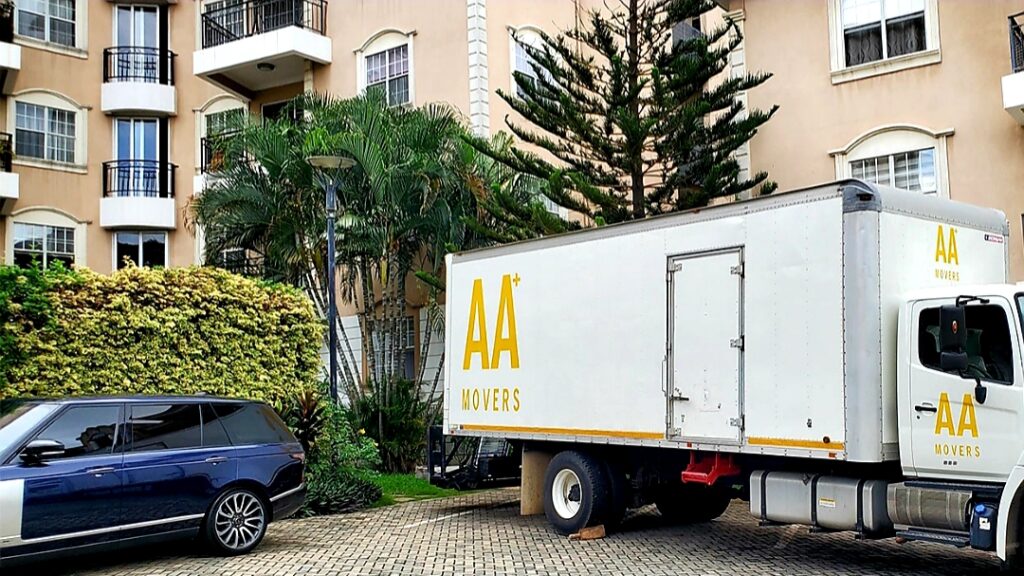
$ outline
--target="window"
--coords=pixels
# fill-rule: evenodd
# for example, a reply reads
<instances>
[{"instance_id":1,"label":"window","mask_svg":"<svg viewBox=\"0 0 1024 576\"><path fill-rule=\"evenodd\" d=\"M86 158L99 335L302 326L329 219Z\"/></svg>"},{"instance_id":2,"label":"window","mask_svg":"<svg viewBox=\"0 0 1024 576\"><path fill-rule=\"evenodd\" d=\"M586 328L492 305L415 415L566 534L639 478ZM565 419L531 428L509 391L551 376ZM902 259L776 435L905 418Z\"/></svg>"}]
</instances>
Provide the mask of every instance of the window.
<instances>
[{"instance_id":1,"label":"window","mask_svg":"<svg viewBox=\"0 0 1024 576\"><path fill-rule=\"evenodd\" d=\"M964 376L994 382L1013 383L1013 349L1006 314L1003 307L992 304L966 306L965 312L965 322L967 333L965 351L968 357L968 367ZM921 364L930 369L941 370L939 359L939 307L933 307L922 310L919 320L918 347L918 356Z\"/></svg>"},{"instance_id":2,"label":"window","mask_svg":"<svg viewBox=\"0 0 1024 576\"><path fill-rule=\"evenodd\" d=\"M304 111L298 102L289 100L285 101L277 102L262 105L261 110L261 115L264 120L271 120L286 119L293 123L298 123L303 121L304 117Z\"/></svg>"},{"instance_id":3,"label":"window","mask_svg":"<svg viewBox=\"0 0 1024 576\"><path fill-rule=\"evenodd\" d=\"M368 89L377 87L383 90L386 95L389 105L396 106L411 102L409 84L409 47L407 43L399 46L365 56L366 75L365 84Z\"/></svg>"},{"instance_id":4,"label":"window","mask_svg":"<svg viewBox=\"0 0 1024 576\"><path fill-rule=\"evenodd\" d=\"M202 426L202 443L204 447L210 447L231 446L226 430L219 417L210 404L204 404L201 406Z\"/></svg>"},{"instance_id":5,"label":"window","mask_svg":"<svg viewBox=\"0 0 1024 576\"><path fill-rule=\"evenodd\" d=\"M213 409L226 430L231 443L235 446L265 444L292 443L297 441L277 414L267 405L256 403L215 403Z\"/></svg>"},{"instance_id":6,"label":"window","mask_svg":"<svg viewBox=\"0 0 1024 576\"><path fill-rule=\"evenodd\" d=\"M130 423L132 452L139 452L174 449L188 449L202 446L199 404L163 404L161 405L139 405L131 406L131 416Z\"/></svg>"},{"instance_id":7,"label":"window","mask_svg":"<svg viewBox=\"0 0 1024 576\"><path fill-rule=\"evenodd\" d=\"M46 42L72 47L76 47L76 0L17 0L18 35L34 38Z\"/></svg>"},{"instance_id":8,"label":"window","mask_svg":"<svg viewBox=\"0 0 1024 576\"><path fill-rule=\"evenodd\" d=\"M519 41L515 41L515 66L514 71L519 73L532 85L536 85L538 79L538 75L534 68L536 61L528 52L523 42ZM513 77L513 85L515 89L517 97L525 97L515 77Z\"/></svg>"},{"instance_id":9,"label":"window","mask_svg":"<svg viewBox=\"0 0 1024 576\"><path fill-rule=\"evenodd\" d=\"M24 102L16 102L16 120L15 151L16 155L65 163L75 163L76 112Z\"/></svg>"},{"instance_id":10,"label":"window","mask_svg":"<svg viewBox=\"0 0 1024 576\"><path fill-rule=\"evenodd\" d=\"M115 232L115 263L117 269L124 269L130 262L143 267L166 267L166 232L128 232Z\"/></svg>"},{"instance_id":11,"label":"window","mask_svg":"<svg viewBox=\"0 0 1024 576\"><path fill-rule=\"evenodd\" d=\"M925 0L842 0L842 17L845 59L846 66L852 66L926 50L925 9Z\"/></svg>"},{"instance_id":12,"label":"window","mask_svg":"<svg viewBox=\"0 0 1024 576\"><path fill-rule=\"evenodd\" d=\"M414 322L412 317L405 317L402 319L404 332L403 339L399 346L398 352L402 357L403 376L407 379L413 379L415 376L415 356L416 336L414 326ZM376 363L379 367L384 361L384 355L389 346L389 332L383 331L374 334L374 342Z\"/></svg>"},{"instance_id":13,"label":"window","mask_svg":"<svg viewBox=\"0 0 1024 576\"><path fill-rule=\"evenodd\" d=\"M54 261L59 261L69 268L75 261L75 239L74 228L67 227L15 222L13 227L14 237L14 246L13 251L15 264L22 267L29 267L35 262L45 268L49 267Z\"/></svg>"},{"instance_id":14,"label":"window","mask_svg":"<svg viewBox=\"0 0 1024 576\"><path fill-rule=\"evenodd\" d=\"M875 183L926 194L935 194L937 189L934 147L929 149L899 153L863 159L851 162L851 177Z\"/></svg>"},{"instance_id":15,"label":"window","mask_svg":"<svg viewBox=\"0 0 1024 576\"><path fill-rule=\"evenodd\" d=\"M34 438L40 440L52 440L60 442L64 445L65 451L61 458L71 458L111 454L117 442L121 410L119 405L99 405L97 406L79 406L68 408Z\"/></svg>"}]
</instances>

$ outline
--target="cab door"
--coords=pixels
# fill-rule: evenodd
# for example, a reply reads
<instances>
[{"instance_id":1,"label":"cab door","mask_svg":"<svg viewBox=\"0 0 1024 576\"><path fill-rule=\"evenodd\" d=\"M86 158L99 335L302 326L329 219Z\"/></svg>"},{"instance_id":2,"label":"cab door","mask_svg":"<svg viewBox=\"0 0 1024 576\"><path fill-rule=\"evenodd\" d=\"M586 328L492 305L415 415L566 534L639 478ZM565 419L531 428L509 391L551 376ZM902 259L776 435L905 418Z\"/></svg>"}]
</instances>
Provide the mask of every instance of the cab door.
<instances>
[{"instance_id":1,"label":"cab door","mask_svg":"<svg viewBox=\"0 0 1024 576\"><path fill-rule=\"evenodd\" d=\"M911 423L913 470L918 477L984 481L1005 481L1024 447L1021 423L1023 395L1018 329L1012 304L1003 297L991 297L984 301L977 301L966 305L964 326L956 329L967 331L968 369L962 373L943 372L939 364L939 311L941 306L955 304L953 298L915 302L912 309L913 335L911 344L909 405L900 407Z\"/></svg>"}]
</instances>

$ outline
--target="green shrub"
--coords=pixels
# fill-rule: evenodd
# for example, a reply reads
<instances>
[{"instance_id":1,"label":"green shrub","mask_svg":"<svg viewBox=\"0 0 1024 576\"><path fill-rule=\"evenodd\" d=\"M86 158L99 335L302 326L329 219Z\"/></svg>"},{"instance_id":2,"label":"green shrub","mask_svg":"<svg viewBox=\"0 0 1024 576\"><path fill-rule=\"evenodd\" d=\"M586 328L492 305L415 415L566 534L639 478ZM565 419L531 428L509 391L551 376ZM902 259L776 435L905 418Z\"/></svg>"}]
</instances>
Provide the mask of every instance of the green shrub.
<instances>
[{"instance_id":1,"label":"green shrub","mask_svg":"<svg viewBox=\"0 0 1024 576\"><path fill-rule=\"evenodd\" d=\"M358 405L351 415L354 426L363 429L379 443L383 469L388 472L408 473L413 471L416 465L425 459L427 424L424 419L423 401L420 396L419 386L414 382L407 380L398 380L392 386L386 402L378 402L380 394L376 392L358 400Z\"/></svg>"},{"instance_id":2,"label":"green shrub","mask_svg":"<svg viewBox=\"0 0 1024 576\"><path fill-rule=\"evenodd\" d=\"M377 445L361 431L353 431L343 409L324 403L325 412L323 428L317 436L307 460L306 476L307 492L306 500L300 515L307 516L348 512L364 507L378 500L381 495L381 489L374 481L376 477L375 469L380 465Z\"/></svg>"},{"instance_id":3,"label":"green shrub","mask_svg":"<svg viewBox=\"0 0 1024 576\"><path fill-rule=\"evenodd\" d=\"M271 401L291 396L311 385L319 370L322 327L309 301L294 288L255 281L213 268L150 269L130 267L105 277L87 270L54 273L0 266L0 319L4 322L2 352L6 362L0 364L0 397L172 393L181 394L206 393Z\"/></svg>"}]
</instances>

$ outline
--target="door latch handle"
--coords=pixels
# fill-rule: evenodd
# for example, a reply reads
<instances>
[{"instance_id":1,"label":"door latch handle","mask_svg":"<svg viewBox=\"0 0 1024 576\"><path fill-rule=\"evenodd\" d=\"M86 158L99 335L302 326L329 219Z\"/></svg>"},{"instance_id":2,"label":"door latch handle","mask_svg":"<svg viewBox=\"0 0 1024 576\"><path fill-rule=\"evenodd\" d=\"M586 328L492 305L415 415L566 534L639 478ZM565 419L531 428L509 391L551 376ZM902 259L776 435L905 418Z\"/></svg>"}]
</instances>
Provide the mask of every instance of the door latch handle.
<instances>
[{"instance_id":1,"label":"door latch handle","mask_svg":"<svg viewBox=\"0 0 1024 576\"><path fill-rule=\"evenodd\" d=\"M228 460L226 457L218 456L214 457L210 457L206 459L205 460L206 463L210 463L215 464L225 462Z\"/></svg>"},{"instance_id":2,"label":"door latch handle","mask_svg":"<svg viewBox=\"0 0 1024 576\"><path fill-rule=\"evenodd\" d=\"M106 473L110 473L115 471L115 468L111 467L100 467L86 470L86 474L93 474L97 476L100 476Z\"/></svg>"},{"instance_id":3,"label":"door latch handle","mask_svg":"<svg viewBox=\"0 0 1024 576\"><path fill-rule=\"evenodd\" d=\"M937 408L929 404L923 404L919 405L916 405L914 409L918 412L922 412L937 413Z\"/></svg>"}]
</instances>

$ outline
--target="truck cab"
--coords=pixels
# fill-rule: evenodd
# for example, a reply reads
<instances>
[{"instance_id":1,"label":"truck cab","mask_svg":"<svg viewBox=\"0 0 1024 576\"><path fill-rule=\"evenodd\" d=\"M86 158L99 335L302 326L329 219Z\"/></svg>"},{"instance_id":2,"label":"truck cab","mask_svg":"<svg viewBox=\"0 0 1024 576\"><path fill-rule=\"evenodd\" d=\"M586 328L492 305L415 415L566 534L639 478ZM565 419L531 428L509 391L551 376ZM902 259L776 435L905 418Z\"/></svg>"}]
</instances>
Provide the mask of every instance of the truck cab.
<instances>
[{"instance_id":1,"label":"truck cab","mask_svg":"<svg viewBox=\"0 0 1024 576\"><path fill-rule=\"evenodd\" d=\"M996 284L939 288L908 294L900 312L897 378L901 465L905 478L991 487L993 496L998 496L997 542L1000 557L1015 556L1021 483L1024 478L1024 368L1022 361L1024 285Z\"/></svg>"}]
</instances>

